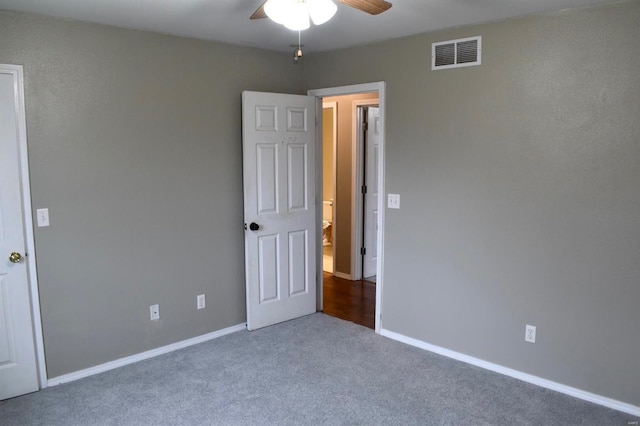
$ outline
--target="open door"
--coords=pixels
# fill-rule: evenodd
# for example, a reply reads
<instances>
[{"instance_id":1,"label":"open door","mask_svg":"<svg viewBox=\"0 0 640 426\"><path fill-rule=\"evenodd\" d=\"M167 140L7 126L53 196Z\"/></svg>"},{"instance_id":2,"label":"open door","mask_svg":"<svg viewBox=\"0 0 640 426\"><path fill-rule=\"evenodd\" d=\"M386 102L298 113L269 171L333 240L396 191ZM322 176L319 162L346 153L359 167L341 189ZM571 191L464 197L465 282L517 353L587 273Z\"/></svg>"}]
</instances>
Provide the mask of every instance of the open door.
<instances>
[{"instance_id":1,"label":"open door","mask_svg":"<svg viewBox=\"0 0 640 426\"><path fill-rule=\"evenodd\" d=\"M243 92L243 166L247 316L247 329L253 330L313 313L316 309L316 216L315 115L316 97L254 92Z\"/></svg>"},{"instance_id":2,"label":"open door","mask_svg":"<svg viewBox=\"0 0 640 426\"><path fill-rule=\"evenodd\" d=\"M365 142L364 146L365 156L365 174L364 178L365 186L364 196L363 223L364 228L363 237L363 274L362 278L368 278L376 275L378 257L377 252L378 210L378 170L379 154L380 116L378 106L365 107L367 120Z\"/></svg>"},{"instance_id":3,"label":"open door","mask_svg":"<svg viewBox=\"0 0 640 426\"><path fill-rule=\"evenodd\" d=\"M33 326L27 270L24 212L22 203L20 165L20 138L24 138L24 106L21 95L22 85L22 69L15 66L0 64L0 400L39 390L34 332Z\"/></svg>"}]
</instances>

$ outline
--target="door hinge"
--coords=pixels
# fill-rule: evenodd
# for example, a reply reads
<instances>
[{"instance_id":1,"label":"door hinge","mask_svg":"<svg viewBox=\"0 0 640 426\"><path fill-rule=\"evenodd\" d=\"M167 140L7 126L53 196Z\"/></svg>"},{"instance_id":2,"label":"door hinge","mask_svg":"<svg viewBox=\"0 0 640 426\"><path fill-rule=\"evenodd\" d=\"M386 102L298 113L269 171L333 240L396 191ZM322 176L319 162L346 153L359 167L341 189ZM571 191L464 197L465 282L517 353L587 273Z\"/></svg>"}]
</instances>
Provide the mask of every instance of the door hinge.
<instances>
[{"instance_id":1,"label":"door hinge","mask_svg":"<svg viewBox=\"0 0 640 426\"><path fill-rule=\"evenodd\" d=\"M363 129L366 133L368 130L368 122L364 122L363 125Z\"/></svg>"},{"instance_id":2,"label":"door hinge","mask_svg":"<svg viewBox=\"0 0 640 426\"><path fill-rule=\"evenodd\" d=\"M365 185L363 185L361 189L361 193L364 194L368 193L367 192L367 186Z\"/></svg>"},{"instance_id":3,"label":"door hinge","mask_svg":"<svg viewBox=\"0 0 640 426\"><path fill-rule=\"evenodd\" d=\"M362 256L366 255L366 248L364 247L362 247L360 251L360 252Z\"/></svg>"}]
</instances>

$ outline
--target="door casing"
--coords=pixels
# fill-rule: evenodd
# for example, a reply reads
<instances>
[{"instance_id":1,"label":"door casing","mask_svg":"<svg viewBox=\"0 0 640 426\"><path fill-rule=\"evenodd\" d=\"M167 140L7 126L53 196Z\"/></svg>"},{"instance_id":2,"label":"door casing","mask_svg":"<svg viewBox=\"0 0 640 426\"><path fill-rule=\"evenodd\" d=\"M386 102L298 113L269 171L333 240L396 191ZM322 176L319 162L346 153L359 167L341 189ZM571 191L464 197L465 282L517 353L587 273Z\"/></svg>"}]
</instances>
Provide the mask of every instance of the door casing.
<instances>
[{"instance_id":1,"label":"door casing","mask_svg":"<svg viewBox=\"0 0 640 426\"><path fill-rule=\"evenodd\" d=\"M385 136L386 126L386 85L384 81L309 90L306 94L317 97L316 120L319 124L322 119L322 98L327 97L377 92L380 115L380 155L378 167L378 208L379 212L378 219L377 245L378 249L378 258L376 276L375 332L379 334L381 329L382 291L384 283L384 238L385 208L384 204L386 196L385 187L385 162L386 140ZM316 156L316 164L317 176L316 183L317 187L316 192L317 201L316 206L316 229L318 241L322 241L321 237L322 227L322 156ZM318 312L322 310L323 294L322 251L318 249L316 257L318 268L316 289L317 293L316 303ZM316 129L317 135L315 144L322 143L322 126L318 125ZM317 150L323 148L320 146Z\"/></svg>"}]
</instances>

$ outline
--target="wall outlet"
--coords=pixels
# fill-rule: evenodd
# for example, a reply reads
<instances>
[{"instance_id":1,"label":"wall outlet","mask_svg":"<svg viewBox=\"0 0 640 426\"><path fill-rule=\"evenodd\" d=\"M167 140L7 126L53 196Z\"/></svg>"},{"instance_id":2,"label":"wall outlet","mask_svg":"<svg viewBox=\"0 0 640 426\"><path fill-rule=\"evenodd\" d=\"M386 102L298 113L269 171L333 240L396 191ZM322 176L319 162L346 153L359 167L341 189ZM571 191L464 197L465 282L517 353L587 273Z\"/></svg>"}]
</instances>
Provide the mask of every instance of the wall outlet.
<instances>
[{"instance_id":1,"label":"wall outlet","mask_svg":"<svg viewBox=\"0 0 640 426\"><path fill-rule=\"evenodd\" d=\"M400 195L398 194L388 194L388 208L393 209L399 209L400 207Z\"/></svg>"},{"instance_id":2,"label":"wall outlet","mask_svg":"<svg viewBox=\"0 0 640 426\"><path fill-rule=\"evenodd\" d=\"M204 309L206 305L205 299L205 295L203 294L197 296L197 309Z\"/></svg>"},{"instance_id":3,"label":"wall outlet","mask_svg":"<svg viewBox=\"0 0 640 426\"><path fill-rule=\"evenodd\" d=\"M160 316L159 315L159 304L155 304L150 306L150 320L159 320Z\"/></svg>"},{"instance_id":4,"label":"wall outlet","mask_svg":"<svg viewBox=\"0 0 640 426\"><path fill-rule=\"evenodd\" d=\"M531 325L526 325L525 332L525 341L528 342L535 343L536 339L536 327Z\"/></svg>"}]
</instances>

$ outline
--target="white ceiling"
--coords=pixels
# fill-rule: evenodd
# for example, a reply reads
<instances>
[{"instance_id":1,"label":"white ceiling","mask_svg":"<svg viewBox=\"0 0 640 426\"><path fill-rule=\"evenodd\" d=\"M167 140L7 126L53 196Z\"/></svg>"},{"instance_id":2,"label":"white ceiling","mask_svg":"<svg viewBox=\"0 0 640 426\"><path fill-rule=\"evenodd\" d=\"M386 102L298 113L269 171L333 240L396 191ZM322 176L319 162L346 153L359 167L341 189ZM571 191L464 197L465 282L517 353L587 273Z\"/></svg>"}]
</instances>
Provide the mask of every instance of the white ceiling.
<instances>
[{"instance_id":1,"label":"white ceiling","mask_svg":"<svg viewBox=\"0 0 640 426\"><path fill-rule=\"evenodd\" d=\"M249 17L260 5L263 0L0 0L0 9L22 11L144 30L250 46L274 50L290 51L289 45L297 42L297 34L267 19L250 21ZM326 24L302 32L302 40L306 52L321 51L358 45L452 27L497 20L529 14L608 2L612 0L390 0L394 6L382 15L372 16L339 3L336 16Z\"/></svg>"}]
</instances>

